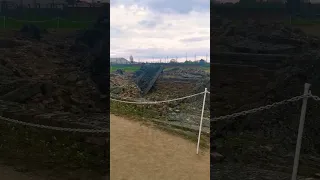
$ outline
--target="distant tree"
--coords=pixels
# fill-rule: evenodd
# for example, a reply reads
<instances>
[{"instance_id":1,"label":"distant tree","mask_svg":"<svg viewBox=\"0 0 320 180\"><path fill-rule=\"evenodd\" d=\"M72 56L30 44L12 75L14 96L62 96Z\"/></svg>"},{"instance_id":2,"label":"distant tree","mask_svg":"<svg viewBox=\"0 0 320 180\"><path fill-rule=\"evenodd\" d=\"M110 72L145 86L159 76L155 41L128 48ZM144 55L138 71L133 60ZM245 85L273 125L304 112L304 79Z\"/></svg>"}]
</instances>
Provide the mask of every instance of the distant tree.
<instances>
[{"instance_id":1,"label":"distant tree","mask_svg":"<svg viewBox=\"0 0 320 180\"><path fill-rule=\"evenodd\" d=\"M172 59L171 58L170 63L177 63L177 60L176 59Z\"/></svg>"},{"instance_id":2,"label":"distant tree","mask_svg":"<svg viewBox=\"0 0 320 180\"><path fill-rule=\"evenodd\" d=\"M130 55L130 62L133 63L134 63L134 60L132 55Z\"/></svg>"}]
</instances>

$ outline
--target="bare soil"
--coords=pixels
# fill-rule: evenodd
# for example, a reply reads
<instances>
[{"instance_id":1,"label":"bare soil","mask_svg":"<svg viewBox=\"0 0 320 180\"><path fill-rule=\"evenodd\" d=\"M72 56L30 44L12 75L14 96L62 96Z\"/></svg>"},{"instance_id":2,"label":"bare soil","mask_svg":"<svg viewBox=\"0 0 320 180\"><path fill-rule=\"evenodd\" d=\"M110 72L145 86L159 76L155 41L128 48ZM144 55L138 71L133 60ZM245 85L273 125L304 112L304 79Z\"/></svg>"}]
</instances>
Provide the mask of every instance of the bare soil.
<instances>
[{"instance_id":1,"label":"bare soil","mask_svg":"<svg viewBox=\"0 0 320 180\"><path fill-rule=\"evenodd\" d=\"M298 29L279 23L272 23L247 21L245 22L230 22L230 26L220 26L214 39L217 44L222 45L217 47L216 51L221 54L226 53L229 57L217 56L214 62L218 62L212 71L213 90L211 92L211 106L215 116L221 116L243 111L267 105L296 96L301 95L303 91L303 85L307 82L312 84L312 94L319 95L318 71L319 65L319 38L310 35L320 36L317 32L318 26L308 26ZM217 122L211 122L211 152L215 152L211 157L211 178L216 179L290 179L292 170L301 105L301 100L268 110ZM305 125L298 173L301 179L315 176L320 171L319 162L318 121L319 103L311 102L308 106L307 120ZM290 52L282 50L276 52L269 45L293 46L301 51ZM278 60L274 58L276 54L282 54L291 58ZM215 159L215 153L223 155L225 159ZM295 40L304 40L304 43L294 43ZM267 59L265 55L274 55L272 59ZM244 29L249 30L244 33L238 33ZM259 56L253 57L247 55L255 55ZM261 38L265 35L269 38ZM257 47L255 43L261 44ZM262 27L263 31L258 31ZM282 41L278 41L280 36Z\"/></svg>"},{"instance_id":2,"label":"bare soil","mask_svg":"<svg viewBox=\"0 0 320 180\"><path fill-rule=\"evenodd\" d=\"M183 180L194 179L205 180L210 178L210 157L207 149L200 149L199 155L196 154L196 143L187 140L160 130L153 127L147 126L135 121L126 119L115 115L110 115L110 141L110 152L111 156L110 161L110 176L112 180L138 180L142 179L163 180L163 179L178 180L185 179Z\"/></svg>"},{"instance_id":3,"label":"bare soil","mask_svg":"<svg viewBox=\"0 0 320 180\"><path fill-rule=\"evenodd\" d=\"M59 127L98 128L107 127L108 122L106 110L107 104L101 96L98 86L92 79L91 66L94 56L87 52L74 52L75 40L79 35L79 30L50 30L44 34L42 39L38 41L24 36L17 30L8 30L0 31L0 78L0 116L17 120L33 123ZM1 136L0 159L6 163L28 167L29 171L34 171L41 169L52 171L52 175L61 175L60 179L69 178L98 179L102 176L108 174L107 161L104 155L106 134L94 135L66 133L59 131L50 131L43 129L35 129L15 124L8 124L1 121L0 126Z\"/></svg>"},{"instance_id":4,"label":"bare soil","mask_svg":"<svg viewBox=\"0 0 320 180\"><path fill-rule=\"evenodd\" d=\"M45 178L39 176L27 174L25 173L16 171L13 167L6 166L4 165L0 165L0 175L2 180L44 180Z\"/></svg>"}]
</instances>

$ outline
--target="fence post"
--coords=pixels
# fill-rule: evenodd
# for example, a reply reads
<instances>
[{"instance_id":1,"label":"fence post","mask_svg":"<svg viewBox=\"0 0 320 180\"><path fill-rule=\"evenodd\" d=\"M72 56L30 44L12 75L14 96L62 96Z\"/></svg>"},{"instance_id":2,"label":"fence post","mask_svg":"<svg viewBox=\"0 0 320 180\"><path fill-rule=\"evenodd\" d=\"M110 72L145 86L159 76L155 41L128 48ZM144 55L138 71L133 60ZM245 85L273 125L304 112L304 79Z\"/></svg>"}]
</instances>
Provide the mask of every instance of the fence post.
<instances>
[{"instance_id":1,"label":"fence post","mask_svg":"<svg viewBox=\"0 0 320 180\"><path fill-rule=\"evenodd\" d=\"M199 152L200 139L202 127L203 118L204 110L205 105L206 95L208 91L207 92L207 88L206 87L204 93L203 104L202 109L200 122L199 129L198 139L197 146L197 155Z\"/></svg>"},{"instance_id":2,"label":"fence post","mask_svg":"<svg viewBox=\"0 0 320 180\"><path fill-rule=\"evenodd\" d=\"M299 163L300 154L301 144L303 132L305 119L307 104L308 97L304 97L301 110L300 120L298 134L296 146L294 161L292 176L291 180L295 180L297 179L297 175ZM304 94L305 96L308 95L311 84L305 83L304 88Z\"/></svg>"}]
</instances>

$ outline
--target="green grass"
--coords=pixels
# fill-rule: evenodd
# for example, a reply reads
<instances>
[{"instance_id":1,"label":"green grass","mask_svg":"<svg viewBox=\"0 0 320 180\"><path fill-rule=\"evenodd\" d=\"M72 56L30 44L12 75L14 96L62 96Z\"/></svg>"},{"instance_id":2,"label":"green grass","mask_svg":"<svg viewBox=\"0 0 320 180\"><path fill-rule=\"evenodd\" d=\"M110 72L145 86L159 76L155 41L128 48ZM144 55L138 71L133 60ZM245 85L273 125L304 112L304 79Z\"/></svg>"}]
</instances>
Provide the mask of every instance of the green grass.
<instances>
[{"instance_id":1,"label":"green grass","mask_svg":"<svg viewBox=\"0 0 320 180\"><path fill-rule=\"evenodd\" d=\"M21 28L22 25L27 23L31 23L36 25L41 28L72 28L77 29L86 28L90 26L93 22L92 20L83 20L75 19L77 20L69 19L53 19L55 18L43 19L39 18L37 19L33 18L27 19L22 20L8 17L7 16L4 20L3 16L0 20L0 27L2 28L17 29Z\"/></svg>"},{"instance_id":2,"label":"green grass","mask_svg":"<svg viewBox=\"0 0 320 180\"><path fill-rule=\"evenodd\" d=\"M285 24L292 25L307 25L305 26L312 25L318 25L320 24L320 20L316 19L310 19L296 18L292 18L291 20L291 24L289 19L285 21Z\"/></svg>"},{"instance_id":3,"label":"green grass","mask_svg":"<svg viewBox=\"0 0 320 180\"><path fill-rule=\"evenodd\" d=\"M112 65L114 66L110 66L110 72L113 72L117 70L117 69L121 69L125 71L126 72L134 72L140 69L140 67L138 66L130 66L116 65Z\"/></svg>"},{"instance_id":4,"label":"green grass","mask_svg":"<svg viewBox=\"0 0 320 180\"><path fill-rule=\"evenodd\" d=\"M121 69L125 71L126 72L134 72L140 69L140 67L138 66L122 65L114 65L110 66L110 72L113 72L117 70L117 69ZM210 66L203 66L199 68L203 69L206 72L210 73ZM165 68L164 71L168 71L174 69L174 68L178 68L180 66L175 67Z\"/></svg>"},{"instance_id":5,"label":"green grass","mask_svg":"<svg viewBox=\"0 0 320 180\"><path fill-rule=\"evenodd\" d=\"M160 129L173 134L178 135L184 138L194 142L197 142L197 133L195 133L181 127L173 126L166 123L166 118L164 113L159 112L158 108L159 109L162 105L145 105L127 104L110 101L110 109L111 113L116 115L121 116L127 117L134 120L140 121L146 124L146 125L151 124ZM201 138L200 146L206 148L210 147L209 146L209 141L210 143L209 137L202 135ZM156 123L159 122L159 121L164 123Z\"/></svg>"}]
</instances>

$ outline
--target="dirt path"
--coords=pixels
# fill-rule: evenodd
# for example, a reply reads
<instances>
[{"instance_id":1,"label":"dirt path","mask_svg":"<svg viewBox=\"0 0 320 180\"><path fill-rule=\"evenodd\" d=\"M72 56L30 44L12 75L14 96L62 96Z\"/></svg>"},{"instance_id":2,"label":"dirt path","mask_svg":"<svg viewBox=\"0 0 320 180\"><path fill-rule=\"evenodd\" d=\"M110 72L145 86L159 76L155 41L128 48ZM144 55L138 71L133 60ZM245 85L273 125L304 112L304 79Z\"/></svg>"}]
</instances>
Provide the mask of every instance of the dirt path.
<instances>
[{"instance_id":1,"label":"dirt path","mask_svg":"<svg viewBox=\"0 0 320 180\"><path fill-rule=\"evenodd\" d=\"M128 120L114 115L110 115L111 142L110 146L111 160L111 180L143 180L147 179L158 180L195 180L210 180L210 158L208 150L201 150L202 154L196 155L196 144L180 137L175 136L157 129L143 125L139 122Z\"/></svg>"}]
</instances>

